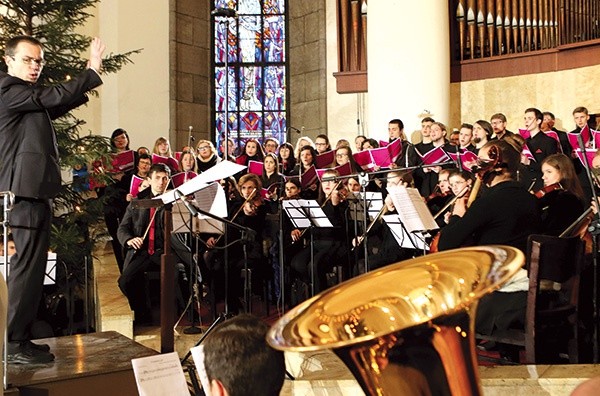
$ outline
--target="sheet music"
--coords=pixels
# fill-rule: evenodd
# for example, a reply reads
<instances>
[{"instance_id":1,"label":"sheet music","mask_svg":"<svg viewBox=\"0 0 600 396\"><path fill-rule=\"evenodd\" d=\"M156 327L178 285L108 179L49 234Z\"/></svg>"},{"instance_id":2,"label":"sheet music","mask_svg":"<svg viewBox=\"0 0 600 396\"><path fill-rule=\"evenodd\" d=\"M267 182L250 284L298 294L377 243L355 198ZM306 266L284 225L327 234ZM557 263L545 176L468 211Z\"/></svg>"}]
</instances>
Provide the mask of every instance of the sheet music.
<instances>
[{"instance_id":1,"label":"sheet music","mask_svg":"<svg viewBox=\"0 0 600 396\"><path fill-rule=\"evenodd\" d=\"M229 177L245 169L247 167L228 161L221 161L201 174L181 185L178 189L183 195L190 195L201 189L206 188L209 183ZM177 198L174 189L163 194L158 197L166 204L174 202Z\"/></svg>"},{"instance_id":2,"label":"sheet music","mask_svg":"<svg viewBox=\"0 0 600 396\"><path fill-rule=\"evenodd\" d=\"M207 188L201 190L196 193L194 203L198 208L204 211L224 218L228 216L227 201L224 190L220 184L215 182L210 184ZM223 234L225 225L224 223L199 213L196 220L198 232L202 233L219 234Z\"/></svg>"},{"instance_id":3,"label":"sheet music","mask_svg":"<svg viewBox=\"0 0 600 396\"><path fill-rule=\"evenodd\" d=\"M408 234L402 224L398 215L395 214L391 215L386 215L382 216L382 217L389 227L393 234L395 239L400 246L404 248L422 250L429 250L429 245L426 243L425 238L422 234L416 233L412 233Z\"/></svg>"},{"instance_id":4,"label":"sheet music","mask_svg":"<svg viewBox=\"0 0 600 396\"><path fill-rule=\"evenodd\" d=\"M176 352L134 359L131 360L138 390L140 396L190 395L180 361Z\"/></svg>"},{"instance_id":5,"label":"sheet music","mask_svg":"<svg viewBox=\"0 0 600 396\"><path fill-rule=\"evenodd\" d=\"M413 188L408 188L404 186L396 186L387 189L403 224L409 232L438 229L439 228L433 217L419 193L417 189Z\"/></svg>"}]
</instances>

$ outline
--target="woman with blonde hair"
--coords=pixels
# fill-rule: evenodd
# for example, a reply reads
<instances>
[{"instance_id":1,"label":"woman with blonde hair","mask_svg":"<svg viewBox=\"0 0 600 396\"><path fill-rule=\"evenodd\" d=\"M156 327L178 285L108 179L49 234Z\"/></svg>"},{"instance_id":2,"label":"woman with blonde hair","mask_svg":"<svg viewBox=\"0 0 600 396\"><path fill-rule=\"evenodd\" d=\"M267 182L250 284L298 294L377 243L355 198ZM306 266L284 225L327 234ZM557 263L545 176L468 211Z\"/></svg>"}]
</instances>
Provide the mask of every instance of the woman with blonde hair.
<instances>
[{"instance_id":1,"label":"woman with blonde hair","mask_svg":"<svg viewBox=\"0 0 600 396\"><path fill-rule=\"evenodd\" d=\"M196 157L197 168L199 173L201 173L209 169L221 161L219 157L216 149L211 141L202 139L198 141L196 149L197 154Z\"/></svg>"}]
</instances>

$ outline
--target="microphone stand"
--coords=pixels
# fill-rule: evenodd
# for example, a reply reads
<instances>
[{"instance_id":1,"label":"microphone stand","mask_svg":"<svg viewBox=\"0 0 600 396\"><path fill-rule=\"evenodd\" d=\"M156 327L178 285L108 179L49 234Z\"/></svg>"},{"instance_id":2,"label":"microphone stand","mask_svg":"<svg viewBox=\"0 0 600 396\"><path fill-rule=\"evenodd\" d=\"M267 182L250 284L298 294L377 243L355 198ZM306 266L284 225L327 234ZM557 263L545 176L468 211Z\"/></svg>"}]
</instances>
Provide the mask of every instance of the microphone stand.
<instances>
[{"instance_id":1,"label":"microphone stand","mask_svg":"<svg viewBox=\"0 0 600 396\"><path fill-rule=\"evenodd\" d=\"M593 363L598 363L598 354L599 350L598 341L598 311L597 313L598 301L597 299L598 295L598 233L593 231L592 236L593 257L592 255L593 283L592 308L593 310ZM581 134L577 134L577 139L582 152L585 163L586 174L591 187L592 194L594 202L598 205L598 197L595 190L594 177L591 171L591 165L587 157L586 150ZM595 213L592 223L597 225L600 220L599 214Z\"/></svg>"}]
</instances>

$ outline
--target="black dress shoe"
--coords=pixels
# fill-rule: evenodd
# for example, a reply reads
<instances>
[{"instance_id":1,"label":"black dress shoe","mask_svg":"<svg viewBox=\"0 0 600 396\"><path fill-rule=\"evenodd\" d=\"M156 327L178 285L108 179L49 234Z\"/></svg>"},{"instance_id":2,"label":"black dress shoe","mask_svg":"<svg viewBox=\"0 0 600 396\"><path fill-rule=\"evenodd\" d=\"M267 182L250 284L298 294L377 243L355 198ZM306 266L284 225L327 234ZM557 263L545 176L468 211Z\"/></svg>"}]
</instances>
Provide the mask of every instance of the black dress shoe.
<instances>
[{"instance_id":1,"label":"black dress shoe","mask_svg":"<svg viewBox=\"0 0 600 396\"><path fill-rule=\"evenodd\" d=\"M30 364L44 364L52 362L55 358L53 354L49 352L40 350L36 348L32 347L25 343L23 345L10 351L7 356L7 360L8 364L21 364L25 365Z\"/></svg>"},{"instance_id":2,"label":"black dress shoe","mask_svg":"<svg viewBox=\"0 0 600 396\"><path fill-rule=\"evenodd\" d=\"M28 341L29 347L42 351L47 352L51 351L50 350L50 346L47 344L39 344Z\"/></svg>"}]
</instances>

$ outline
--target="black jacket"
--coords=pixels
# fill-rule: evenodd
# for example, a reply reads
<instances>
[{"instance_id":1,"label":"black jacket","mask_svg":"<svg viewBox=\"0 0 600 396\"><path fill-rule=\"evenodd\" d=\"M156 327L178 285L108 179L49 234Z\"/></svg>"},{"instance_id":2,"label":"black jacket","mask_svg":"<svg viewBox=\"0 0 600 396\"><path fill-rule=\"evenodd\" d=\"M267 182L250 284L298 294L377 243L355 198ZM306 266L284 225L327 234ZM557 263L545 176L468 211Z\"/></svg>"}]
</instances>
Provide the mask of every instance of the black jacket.
<instances>
[{"instance_id":1,"label":"black jacket","mask_svg":"<svg viewBox=\"0 0 600 396\"><path fill-rule=\"evenodd\" d=\"M102 80L95 71L89 69L67 82L50 87L40 87L0 71L0 191L10 190L17 196L43 199L56 197L61 185L61 181L57 142L51 120L59 117L88 100L85 93L102 84Z\"/></svg>"}]
</instances>

